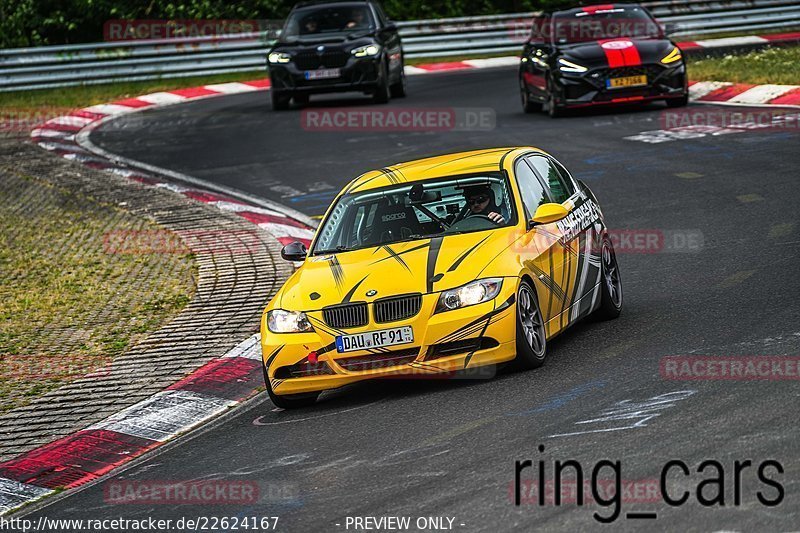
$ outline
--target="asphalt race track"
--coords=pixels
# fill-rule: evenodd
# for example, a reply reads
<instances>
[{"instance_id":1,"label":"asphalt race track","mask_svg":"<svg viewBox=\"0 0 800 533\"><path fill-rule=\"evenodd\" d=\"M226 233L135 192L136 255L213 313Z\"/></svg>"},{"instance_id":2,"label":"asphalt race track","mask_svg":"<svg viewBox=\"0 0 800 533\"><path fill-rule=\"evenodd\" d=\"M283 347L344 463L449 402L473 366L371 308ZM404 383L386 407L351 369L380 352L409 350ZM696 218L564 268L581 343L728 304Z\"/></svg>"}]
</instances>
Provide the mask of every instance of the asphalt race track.
<instances>
[{"instance_id":1,"label":"asphalt race track","mask_svg":"<svg viewBox=\"0 0 800 533\"><path fill-rule=\"evenodd\" d=\"M624 138L664 127L662 104L613 113L593 112L557 119L521 113L514 68L409 77L409 98L390 102L391 108L480 108L493 114L493 129L427 132L310 131L302 127L300 110L272 113L266 92L204 100L114 119L95 132L91 139L105 150L282 202L311 215L320 215L341 186L363 171L427 155L493 146L534 145L549 151L595 191L611 228L627 234L660 234L658 247L646 249L623 243L617 246L626 303L620 319L603 323L581 323L550 344L549 360L542 369L524 373L502 373L489 380L393 381L360 385L326 395L313 409L277 412L265 395L214 424L108 478L119 480L234 480L260 483L262 497L253 505L109 505L103 501L107 479L33 512L53 518L173 518L207 516L280 516L277 531L348 531L347 516L450 517L455 531L592 530L602 526L592 515L612 516L615 506L514 504L515 460L545 461L547 479L552 481L553 461L578 460L587 478L599 460L620 461L622 485L642 488L658 481L663 466L672 459L685 462L690 475L670 470L672 498L688 490L688 501L674 508L632 491L624 495L618 518L609 528L694 531L792 531L800 521L800 425L796 422L800 396L796 380L670 380L659 371L662 357L684 355L800 355L800 235L798 174L800 135L796 128L747 131L652 143ZM714 467L697 473L705 460L717 460L724 470L724 506L698 504L697 487L705 478L718 477ZM779 481L785 493L779 505L768 507L756 495L775 501L779 491L757 479L758 466L768 460L779 461L784 473L767 467L765 477ZM324 98L312 102L311 110L334 105L355 109L366 106L362 98ZM739 504L734 500L734 461L753 461L741 475ZM691 111L729 111L733 108L693 105ZM536 470L528 468L522 479L537 480ZM610 469L598 475L601 480L613 479Z\"/></svg>"}]
</instances>

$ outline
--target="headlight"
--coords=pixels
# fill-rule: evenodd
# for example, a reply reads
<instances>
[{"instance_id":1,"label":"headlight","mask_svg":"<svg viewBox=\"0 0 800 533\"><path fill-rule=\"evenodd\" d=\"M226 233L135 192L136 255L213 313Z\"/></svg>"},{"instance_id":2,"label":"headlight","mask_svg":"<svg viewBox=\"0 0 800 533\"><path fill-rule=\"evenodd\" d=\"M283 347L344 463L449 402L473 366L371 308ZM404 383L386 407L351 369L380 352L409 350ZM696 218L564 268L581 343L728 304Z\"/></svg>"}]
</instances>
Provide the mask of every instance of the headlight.
<instances>
[{"instance_id":1,"label":"headlight","mask_svg":"<svg viewBox=\"0 0 800 533\"><path fill-rule=\"evenodd\" d=\"M682 55L680 50L678 47L674 47L672 51L668 55L661 59L662 64L671 64L682 59Z\"/></svg>"},{"instance_id":2,"label":"headlight","mask_svg":"<svg viewBox=\"0 0 800 533\"><path fill-rule=\"evenodd\" d=\"M460 287L444 291L440 295L435 313L442 312L486 302L494 298L498 295L502 285L502 278L487 278L469 283Z\"/></svg>"},{"instance_id":3,"label":"headlight","mask_svg":"<svg viewBox=\"0 0 800 533\"><path fill-rule=\"evenodd\" d=\"M269 63L283 63L281 64L290 63L291 57L288 53L278 52L273 52L268 55L268 59Z\"/></svg>"},{"instance_id":4,"label":"headlight","mask_svg":"<svg viewBox=\"0 0 800 533\"><path fill-rule=\"evenodd\" d=\"M267 322L269 330L274 333L294 333L310 331L313 330L309 322L305 313L299 312L286 311L281 309L276 309L268 312Z\"/></svg>"},{"instance_id":5,"label":"headlight","mask_svg":"<svg viewBox=\"0 0 800 533\"><path fill-rule=\"evenodd\" d=\"M356 57L366 57L375 56L379 54L381 49L379 45L373 44L363 46L352 50L351 53Z\"/></svg>"},{"instance_id":6,"label":"headlight","mask_svg":"<svg viewBox=\"0 0 800 533\"><path fill-rule=\"evenodd\" d=\"M580 73L587 72L588 68L565 59L561 58L558 59L559 69L563 72Z\"/></svg>"}]
</instances>

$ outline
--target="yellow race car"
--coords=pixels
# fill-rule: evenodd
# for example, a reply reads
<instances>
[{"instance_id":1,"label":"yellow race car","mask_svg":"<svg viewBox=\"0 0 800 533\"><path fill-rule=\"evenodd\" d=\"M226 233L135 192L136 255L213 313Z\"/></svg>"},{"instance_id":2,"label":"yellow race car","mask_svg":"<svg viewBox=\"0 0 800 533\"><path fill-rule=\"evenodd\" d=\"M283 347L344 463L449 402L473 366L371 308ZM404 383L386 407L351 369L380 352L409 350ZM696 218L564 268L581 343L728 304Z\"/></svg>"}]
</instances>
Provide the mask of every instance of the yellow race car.
<instances>
[{"instance_id":1,"label":"yellow race car","mask_svg":"<svg viewBox=\"0 0 800 533\"><path fill-rule=\"evenodd\" d=\"M365 173L349 183L331 204L308 250L299 241L287 245L282 252L284 259L303 263L268 304L261 320L261 338L266 387L275 406L289 408L313 403L321 391L368 379L403 376L441 376L511 361L519 368L535 368L544 363L548 340L590 313L604 319L618 317L622 304L622 288L615 253L595 197L585 184L575 180L555 158L533 147L491 149L451 154L404 163Z\"/></svg>"}]
</instances>

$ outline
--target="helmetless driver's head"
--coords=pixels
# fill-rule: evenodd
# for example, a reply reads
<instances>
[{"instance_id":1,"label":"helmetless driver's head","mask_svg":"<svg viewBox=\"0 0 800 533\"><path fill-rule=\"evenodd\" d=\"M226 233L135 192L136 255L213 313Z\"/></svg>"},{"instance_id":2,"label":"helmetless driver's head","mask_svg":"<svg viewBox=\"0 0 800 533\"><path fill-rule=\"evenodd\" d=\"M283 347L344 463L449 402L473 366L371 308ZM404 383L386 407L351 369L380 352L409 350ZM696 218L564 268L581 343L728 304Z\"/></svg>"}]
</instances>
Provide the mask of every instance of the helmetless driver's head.
<instances>
[{"instance_id":1,"label":"helmetless driver's head","mask_svg":"<svg viewBox=\"0 0 800 533\"><path fill-rule=\"evenodd\" d=\"M472 212L476 214L483 213L494 203L491 200L493 192L489 186L483 185L465 188L464 195L467 202L467 205Z\"/></svg>"}]
</instances>

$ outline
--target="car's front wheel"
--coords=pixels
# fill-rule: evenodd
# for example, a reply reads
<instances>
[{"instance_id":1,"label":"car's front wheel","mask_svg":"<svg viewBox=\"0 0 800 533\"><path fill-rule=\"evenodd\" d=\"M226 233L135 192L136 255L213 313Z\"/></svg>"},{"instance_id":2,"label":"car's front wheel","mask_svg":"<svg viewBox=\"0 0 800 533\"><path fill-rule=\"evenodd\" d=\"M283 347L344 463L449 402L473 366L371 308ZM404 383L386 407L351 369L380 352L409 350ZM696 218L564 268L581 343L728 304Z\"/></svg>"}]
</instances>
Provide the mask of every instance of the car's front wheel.
<instances>
[{"instance_id":1,"label":"car's front wheel","mask_svg":"<svg viewBox=\"0 0 800 533\"><path fill-rule=\"evenodd\" d=\"M689 99L688 94L678 98L670 98L666 100L667 105L669 108L673 108L684 107L688 105Z\"/></svg>"},{"instance_id":2,"label":"car's front wheel","mask_svg":"<svg viewBox=\"0 0 800 533\"><path fill-rule=\"evenodd\" d=\"M399 77L398 81L390 86L390 92L392 98L401 98L407 96L406 85L406 77L403 64L401 64L400 69Z\"/></svg>"},{"instance_id":3,"label":"car's front wheel","mask_svg":"<svg viewBox=\"0 0 800 533\"><path fill-rule=\"evenodd\" d=\"M522 281L518 290L516 303L517 311L516 347L517 351L516 358L514 362L516 367L522 369L531 369L540 367L545 362L546 352L546 337L543 318L539 306L535 291L528 281Z\"/></svg>"},{"instance_id":4,"label":"car's front wheel","mask_svg":"<svg viewBox=\"0 0 800 533\"><path fill-rule=\"evenodd\" d=\"M375 93L373 95L373 102L377 104L384 104L389 102L391 96L390 89L388 70L385 62L381 62Z\"/></svg>"},{"instance_id":5,"label":"car's front wheel","mask_svg":"<svg viewBox=\"0 0 800 533\"><path fill-rule=\"evenodd\" d=\"M599 308L595 312L595 317L600 320L607 320L617 318L621 312L623 300L620 273L612 243L608 237L605 237L602 242L601 255L601 295Z\"/></svg>"},{"instance_id":6,"label":"car's front wheel","mask_svg":"<svg viewBox=\"0 0 800 533\"><path fill-rule=\"evenodd\" d=\"M274 393L265 367L262 365L266 389L271 401L276 407L284 409L292 409L306 407L314 404L320 393L312 393L288 395L278 395Z\"/></svg>"}]
</instances>

